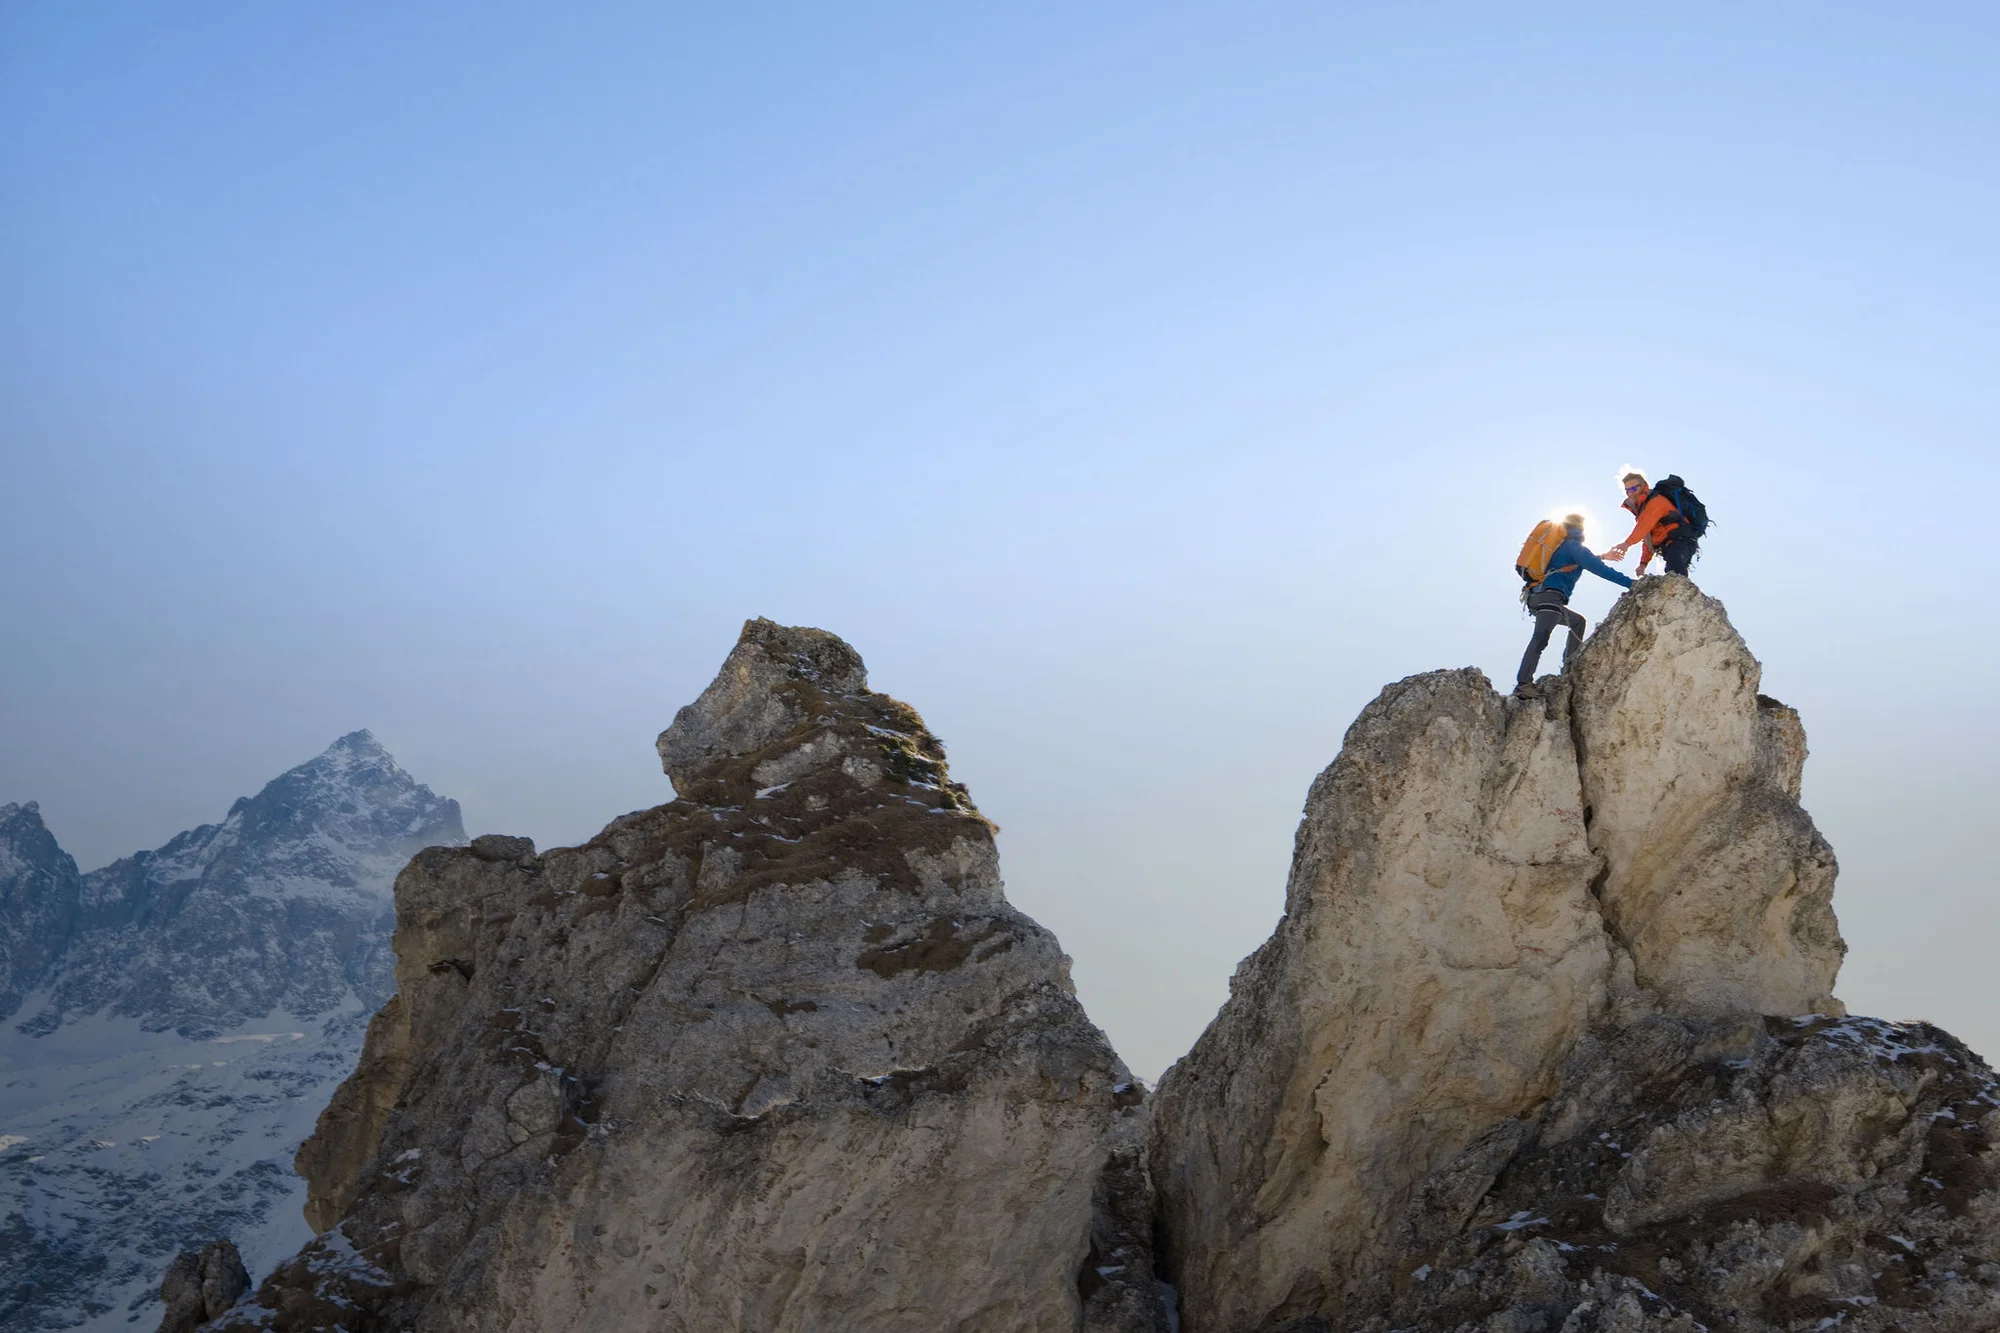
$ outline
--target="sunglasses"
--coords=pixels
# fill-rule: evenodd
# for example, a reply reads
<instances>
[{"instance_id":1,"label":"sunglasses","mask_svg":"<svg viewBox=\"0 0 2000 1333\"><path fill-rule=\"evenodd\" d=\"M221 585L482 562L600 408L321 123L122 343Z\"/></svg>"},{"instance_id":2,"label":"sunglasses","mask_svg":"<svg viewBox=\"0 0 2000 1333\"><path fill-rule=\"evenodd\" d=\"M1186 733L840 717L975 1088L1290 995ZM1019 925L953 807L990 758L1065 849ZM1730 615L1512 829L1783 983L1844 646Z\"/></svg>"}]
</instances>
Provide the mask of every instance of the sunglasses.
<instances>
[{"instance_id":1,"label":"sunglasses","mask_svg":"<svg viewBox=\"0 0 2000 1333\"><path fill-rule=\"evenodd\" d=\"M1624 488L1627 495L1647 489L1644 486L1636 485L1628 485Z\"/></svg>"}]
</instances>

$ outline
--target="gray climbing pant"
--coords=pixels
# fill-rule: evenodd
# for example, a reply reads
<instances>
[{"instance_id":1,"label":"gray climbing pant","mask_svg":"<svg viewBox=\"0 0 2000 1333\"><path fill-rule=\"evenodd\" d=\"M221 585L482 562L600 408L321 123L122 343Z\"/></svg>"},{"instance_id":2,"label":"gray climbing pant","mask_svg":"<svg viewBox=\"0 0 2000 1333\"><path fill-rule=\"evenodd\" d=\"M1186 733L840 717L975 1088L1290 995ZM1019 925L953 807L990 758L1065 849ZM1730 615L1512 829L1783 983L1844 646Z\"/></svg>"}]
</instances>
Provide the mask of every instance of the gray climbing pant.
<instances>
[{"instance_id":1,"label":"gray climbing pant","mask_svg":"<svg viewBox=\"0 0 2000 1333\"><path fill-rule=\"evenodd\" d=\"M1558 624L1566 624L1569 631L1563 654L1563 664L1566 669L1580 647L1586 622L1583 616L1568 609L1566 596L1551 589L1531 593L1526 604L1534 618L1535 628L1519 669L1516 684L1525 685L1531 683L1543 652Z\"/></svg>"}]
</instances>

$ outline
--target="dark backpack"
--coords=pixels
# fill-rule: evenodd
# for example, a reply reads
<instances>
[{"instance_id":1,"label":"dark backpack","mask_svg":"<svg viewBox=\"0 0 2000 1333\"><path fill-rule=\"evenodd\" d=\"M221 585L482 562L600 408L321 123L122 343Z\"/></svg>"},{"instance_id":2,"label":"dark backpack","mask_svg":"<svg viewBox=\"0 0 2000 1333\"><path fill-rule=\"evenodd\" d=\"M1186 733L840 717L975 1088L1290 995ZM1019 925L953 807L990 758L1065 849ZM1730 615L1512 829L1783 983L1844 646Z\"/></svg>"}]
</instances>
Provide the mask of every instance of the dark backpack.
<instances>
[{"instance_id":1,"label":"dark backpack","mask_svg":"<svg viewBox=\"0 0 2000 1333\"><path fill-rule=\"evenodd\" d=\"M1653 493L1667 499L1680 514L1690 534L1697 539L1704 536L1709 526L1709 516L1705 506L1678 475L1669 475L1656 486Z\"/></svg>"}]
</instances>

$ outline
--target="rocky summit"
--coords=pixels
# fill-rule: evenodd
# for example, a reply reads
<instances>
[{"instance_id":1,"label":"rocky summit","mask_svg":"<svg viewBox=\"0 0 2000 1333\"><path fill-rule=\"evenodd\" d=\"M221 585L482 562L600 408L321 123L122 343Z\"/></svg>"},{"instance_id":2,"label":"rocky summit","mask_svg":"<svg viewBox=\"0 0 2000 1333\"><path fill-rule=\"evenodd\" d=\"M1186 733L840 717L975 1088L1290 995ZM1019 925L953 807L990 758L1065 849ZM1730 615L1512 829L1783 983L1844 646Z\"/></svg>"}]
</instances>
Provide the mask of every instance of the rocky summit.
<instances>
[{"instance_id":1,"label":"rocky summit","mask_svg":"<svg viewBox=\"0 0 2000 1333\"><path fill-rule=\"evenodd\" d=\"M1845 1018L1831 991L1843 950L1831 908L1836 862L1798 802L1806 739L1795 711L1759 693L1760 669L1716 602L1680 577L1642 579L1539 700L1502 699L1476 671L1436 672L1393 684L1364 711L1307 798L1282 923L1233 978L1230 998L1196 1045L1163 1079L1151 1112L1150 1159L1186 1333L1405 1333L1868 1329L2000 1329L2000 1202L1989 1144L2000 1125L1992 1073L1969 1051L1936 1031Z\"/></svg>"},{"instance_id":2,"label":"rocky summit","mask_svg":"<svg viewBox=\"0 0 2000 1333\"><path fill-rule=\"evenodd\" d=\"M1832 991L1844 948L1831 910L1836 861L1798 801L1807 742L1797 713L1759 692L1761 670L1717 603L1681 577L1643 579L1537 698L1502 697L1473 669L1416 675L1382 691L1307 796L1282 921L1239 970L1216 1020L1149 1098L1075 1003L1057 942L1003 899L991 831L915 711L869 689L859 656L831 634L752 621L709 688L658 739L678 800L615 821L587 845L547 852L502 836L420 853L397 879L396 991L300 1157L316 1239L208 1328L391 1330L1033 1330L1217 1333L1971 1333L2000 1331L2000 1087L1979 1057L1933 1027L1847 1016Z\"/></svg>"},{"instance_id":3,"label":"rocky summit","mask_svg":"<svg viewBox=\"0 0 2000 1333\"><path fill-rule=\"evenodd\" d=\"M1004 900L990 825L946 768L943 748L911 707L869 690L860 656L832 634L751 621L714 682L658 739L678 800L616 821L585 845L538 854L527 840L493 837L420 854L397 880L396 996L372 1023L358 1070L339 1091L299 1156L319 1237L217 1328L531 1330L1141 1330L1161 1327L1142 1154L1142 1092L1076 1001L1056 939Z\"/></svg>"}]
</instances>

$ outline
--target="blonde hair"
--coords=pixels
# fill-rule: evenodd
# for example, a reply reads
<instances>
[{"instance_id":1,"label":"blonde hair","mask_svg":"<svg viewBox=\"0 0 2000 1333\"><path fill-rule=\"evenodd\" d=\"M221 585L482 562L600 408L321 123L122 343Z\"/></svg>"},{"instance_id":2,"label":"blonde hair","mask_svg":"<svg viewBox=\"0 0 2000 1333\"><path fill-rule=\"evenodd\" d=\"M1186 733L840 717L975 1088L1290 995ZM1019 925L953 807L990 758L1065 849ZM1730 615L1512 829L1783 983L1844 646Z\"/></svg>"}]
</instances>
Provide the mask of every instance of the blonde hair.
<instances>
[{"instance_id":1,"label":"blonde hair","mask_svg":"<svg viewBox=\"0 0 2000 1333\"><path fill-rule=\"evenodd\" d=\"M1635 469L1627 469L1620 478L1621 485L1634 481L1650 486L1648 478L1641 472Z\"/></svg>"},{"instance_id":2,"label":"blonde hair","mask_svg":"<svg viewBox=\"0 0 2000 1333\"><path fill-rule=\"evenodd\" d=\"M1585 519L1583 515L1578 513L1571 513L1564 516L1564 523L1566 527L1573 529L1580 533L1585 529Z\"/></svg>"}]
</instances>

